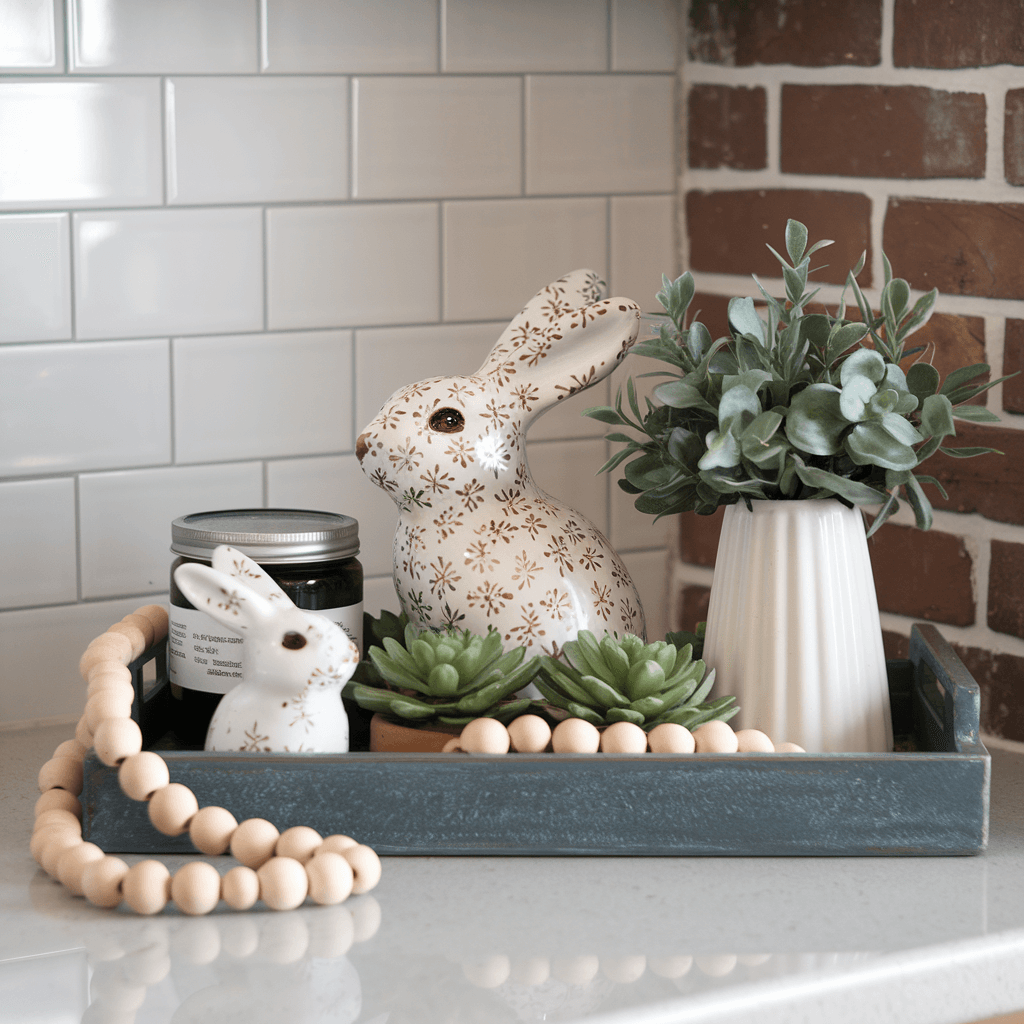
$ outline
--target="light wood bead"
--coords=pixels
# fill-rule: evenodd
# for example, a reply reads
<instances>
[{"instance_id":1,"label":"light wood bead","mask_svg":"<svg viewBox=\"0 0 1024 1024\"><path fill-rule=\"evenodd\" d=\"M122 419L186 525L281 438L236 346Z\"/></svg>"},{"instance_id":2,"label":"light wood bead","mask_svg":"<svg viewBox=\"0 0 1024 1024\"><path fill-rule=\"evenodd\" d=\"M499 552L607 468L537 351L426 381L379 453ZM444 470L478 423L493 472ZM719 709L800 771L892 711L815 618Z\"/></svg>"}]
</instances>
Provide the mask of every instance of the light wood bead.
<instances>
[{"instance_id":1,"label":"light wood bead","mask_svg":"<svg viewBox=\"0 0 1024 1024\"><path fill-rule=\"evenodd\" d=\"M87 676L87 683L90 694L94 687L98 689L105 685L115 684L119 682L132 685L132 672L124 665L117 661L99 662L91 668Z\"/></svg>"},{"instance_id":2,"label":"light wood bead","mask_svg":"<svg viewBox=\"0 0 1024 1024\"><path fill-rule=\"evenodd\" d=\"M373 889L379 882L381 875L381 864L376 852L368 846L360 844L345 850L342 854L348 862L352 869L354 878L352 892L357 895L365 893Z\"/></svg>"},{"instance_id":3,"label":"light wood bead","mask_svg":"<svg viewBox=\"0 0 1024 1024\"><path fill-rule=\"evenodd\" d=\"M627 753L636 754L646 752L648 744L647 735L643 729L633 723L620 721L608 726L601 735L600 746L601 751L607 753Z\"/></svg>"},{"instance_id":4,"label":"light wood bead","mask_svg":"<svg viewBox=\"0 0 1024 1024\"><path fill-rule=\"evenodd\" d=\"M519 715L508 726L512 750L522 753L539 753L545 750L551 739L551 729L547 722L538 715Z\"/></svg>"},{"instance_id":5,"label":"light wood bead","mask_svg":"<svg viewBox=\"0 0 1024 1024\"><path fill-rule=\"evenodd\" d=\"M806 749L795 743L787 741L775 745L775 752L782 753L807 753Z\"/></svg>"},{"instance_id":6,"label":"light wood bead","mask_svg":"<svg viewBox=\"0 0 1024 1024\"><path fill-rule=\"evenodd\" d=\"M94 694L86 701L85 716L88 727L93 735L93 745L95 745L95 736L102 721L109 718L125 718L130 717L132 708L132 698L122 692L106 689Z\"/></svg>"},{"instance_id":7,"label":"light wood bead","mask_svg":"<svg viewBox=\"0 0 1024 1024\"><path fill-rule=\"evenodd\" d=\"M87 750L92 747L93 739L93 732L88 726L84 713L76 726L75 737Z\"/></svg>"},{"instance_id":8,"label":"light wood bead","mask_svg":"<svg viewBox=\"0 0 1024 1024\"><path fill-rule=\"evenodd\" d=\"M155 632L153 622L145 616L135 613L130 613L123 617L121 621L123 623L134 625L140 629L144 636L146 650L153 644Z\"/></svg>"},{"instance_id":9,"label":"light wood bead","mask_svg":"<svg viewBox=\"0 0 1024 1024\"><path fill-rule=\"evenodd\" d=\"M41 792L56 788L62 789L76 796L81 793L83 781L83 761L68 757L55 757L43 764L38 776L38 786Z\"/></svg>"},{"instance_id":10,"label":"light wood bead","mask_svg":"<svg viewBox=\"0 0 1024 1024\"><path fill-rule=\"evenodd\" d=\"M359 845L354 839L346 835L339 834L335 834L324 838L321 844L316 851L316 855L328 852L342 853L347 849Z\"/></svg>"},{"instance_id":11,"label":"light wood bead","mask_svg":"<svg viewBox=\"0 0 1024 1024\"><path fill-rule=\"evenodd\" d=\"M205 915L215 908L220 898L221 879L217 870L210 862L196 860L186 864L177 870L172 878L170 891L172 900L183 913L193 916Z\"/></svg>"},{"instance_id":12,"label":"light wood bead","mask_svg":"<svg viewBox=\"0 0 1024 1024\"><path fill-rule=\"evenodd\" d=\"M161 912L168 902L170 883L170 872L162 862L150 859L134 864L124 877L121 887L124 899L135 912L141 915L150 915Z\"/></svg>"},{"instance_id":13,"label":"light wood bead","mask_svg":"<svg viewBox=\"0 0 1024 1024\"><path fill-rule=\"evenodd\" d=\"M472 720L463 729L459 738L460 745L467 753L500 754L508 753L511 741L507 728L495 719L483 717Z\"/></svg>"},{"instance_id":14,"label":"light wood bead","mask_svg":"<svg viewBox=\"0 0 1024 1024\"><path fill-rule=\"evenodd\" d=\"M134 614L144 616L152 623L154 630L153 643L159 642L167 635L168 627L168 613L165 607L155 604L150 604L136 610Z\"/></svg>"},{"instance_id":15,"label":"light wood bead","mask_svg":"<svg viewBox=\"0 0 1024 1024\"><path fill-rule=\"evenodd\" d=\"M111 767L117 767L127 758L141 751L143 739L140 727L132 718L109 718L101 722L94 736L94 745L97 755L104 764Z\"/></svg>"},{"instance_id":16,"label":"light wood bead","mask_svg":"<svg viewBox=\"0 0 1024 1024\"><path fill-rule=\"evenodd\" d=\"M81 842L81 835L80 826L78 832L64 824L55 824L38 829L34 832L29 845L30 852L36 863L42 865L43 856L46 849L55 838L66 837L77 842Z\"/></svg>"},{"instance_id":17,"label":"light wood bead","mask_svg":"<svg viewBox=\"0 0 1024 1024\"><path fill-rule=\"evenodd\" d=\"M90 643L81 657L79 664L79 670L83 679L87 679L89 671L97 664L103 661L113 661L125 664L129 663L132 649L131 641L122 634L112 633L104 633Z\"/></svg>"},{"instance_id":18,"label":"light wood bead","mask_svg":"<svg viewBox=\"0 0 1024 1024\"><path fill-rule=\"evenodd\" d=\"M461 746L459 737L453 737L446 742L441 751L443 753L463 753L465 752Z\"/></svg>"},{"instance_id":19,"label":"light wood bead","mask_svg":"<svg viewBox=\"0 0 1024 1024\"><path fill-rule=\"evenodd\" d=\"M151 751L144 751L128 756L119 768L118 777L122 791L133 800L141 801L148 800L157 791L167 787L169 781L169 769L163 758L158 754Z\"/></svg>"},{"instance_id":20,"label":"light wood bead","mask_svg":"<svg viewBox=\"0 0 1024 1024\"><path fill-rule=\"evenodd\" d=\"M322 838L318 832L310 827L304 826L294 826L281 833L275 845L275 855L294 859L305 865L314 854L322 843Z\"/></svg>"},{"instance_id":21,"label":"light wood bead","mask_svg":"<svg viewBox=\"0 0 1024 1024\"><path fill-rule=\"evenodd\" d=\"M260 884L257 872L247 866L238 866L227 872L221 880L221 895L224 900L232 909L240 911L248 910L258 901L260 893Z\"/></svg>"},{"instance_id":22,"label":"light wood bead","mask_svg":"<svg viewBox=\"0 0 1024 1024\"><path fill-rule=\"evenodd\" d=\"M554 753L597 753L600 743L600 733L596 727L580 718L569 718L560 722L553 731L551 741Z\"/></svg>"},{"instance_id":23,"label":"light wood bead","mask_svg":"<svg viewBox=\"0 0 1024 1024\"><path fill-rule=\"evenodd\" d=\"M682 725L675 723L665 722L653 728L648 734L648 742L650 749L653 753L679 753L687 754L695 752L695 743L692 733Z\"/></svg>"},{"instance_id":24,"label":"light wood bead","mask_svg":"<svg viewBox=\"0 0 1024 1024\"><path fill-rule=\"evenodd\" d=\"M267 861L257 870L260 886L260 895L266 905L275 910L290 910L296 908L305 900L309 885L304 866L293 858L277 856Z\"/></svg>"},{"instance_id":25,"label":"light wood bead","mask_svg":"<svg viewBox=\"0 0 1024 1024\"><path fill-rule=\"evenodd\" d=\"M232 856L246 866L254 869L258 868L273 856L275 846L280 833L272 823L262 818L250 818L241 823L231 837L230 852Z\"/></svg>"},{"instance_id":26,"label":"light wood bead","mask_svg":"<svg viewBox=\"0 0 1024 1024\"><path fill-rule=\"evenodd\" d=\"M82 813L81 804L77 796L61 789L51 789L40 795L35 805L35 814L37 818L46 811L54 809L67 810L80 820Z\"/></svg>"},{"instance_id":27,"label":"light wood bead","mask_svg":"<svg viewBox=\"0 0 1024 1024\"><path fill-rule=\"evenodd\" d=\"M744 729L736 732L739 753L767 753L774 752L775 748L771 740L764 732L754 729Z\"/></svg>"},{"instance_id":28,"label":"light wood bead","mask_svg":"<svg viewBox=\"0 0 1024 1024\"><path fill-rule=\"evenodd\" d=\"M305 866L308 882L309 895L318 905L334 905L342 902L351 894L354 881L353 869L343 855L333 852L325 852L311 858Z\"/></svg>"},{"instance_id":29,"label":"light wood bead","mask_svg":"<svg viewBox=\"0 0 1024 1024\"><path fill-rule=\"evenodd\" d=\"M108 632L125 636L132 643L130 661L136 660L146 649L146 634L139 626L122 621L109 627Z\"/></svg>"},{"instance_id":30,"label":"light wood bead","mask_svg":"<svg viewBox=\"0 0 1024 1024\"><path fill-rule=\"evenodd\" d=\"M83 896L82 883L82 877L85 870L88 865L102 860L105 856L104 851L94 844L86 841L70 848L58 858L56 876L62 885L75 896Z\"/></svg>"},{"instance_id":31,"label":"light wood bead","mask_svg":"<svg viewBox=\"0 0 1024 1024\"><path fill-rule=\"evenodd\" d=\"M118 906L122 899L121 884L128 871L128 865L119 858L107 855L101 860L88 864L82 874L81 883L83 894L90 903L99 907L110 908Z\"/></svg>"},{"instance_id":32,"label":"light wood bead","mask_svg":"<svg viewBox=\"0 0 1024 1024\"><path fill-rule=\"evenodd\" d=\"M728 724L720 721L710 721L692 730L697 753L736 753L738 749L738 742L736 735Z\"/></svg>"},{"instance_id":33,"label":"light wood bead","mask_svg":"<svg viewBox=\"0 0 1024 1024\"><path fill-rule=\"evenodd\" d=\"M193 792L187 786L173 782L154 793L149 802L148 809L150 821L157 830L168 836L180 835L187 830L192 818L198 812L198 802Z\"/></svg>"},{"instance_id":34,"label":"light wood bead","mask_svg":"<svg viewBox=\"0 0 1024 1024\"><path fill-rule=\"evenodd\" d=\"M70 757L82 760L87 752L87 750L77 739L72 739L61 742L54 751L52 757Z\"/></svg>"},{"instance_id":35,"label":"light wood bead","mask_svg":"<svg viewBox=\"0 0 1024 1024\"><path fill-rule=\"evenodd\" d=\"M33 827L33 832L52 825L57 824L76 830L81 831L80 819L70 811L59 808L55 808L43 812L36 818Z\"/></svg>"},{"instance_id":36,"label":"light wood bead","mask_svg":"<svg viewBox=\"0 0 1024 1024\"><path fill-rule=\"evenodd\" d=\"M234 816L224 808L216 806L206 806L197 812L190 823L189 832L192 843L202 853L213 856L225 854L230 845L231 838L238 824Z\"/></svg>"},{"instance_id":37,"label":"light wood bead","mask_svg":"<svg viewBox=\"0 0 1024 1024\"><path fill-rule=\"evenodd\" d=\"M135 694L134 686L130 682L126 682L118 677L103 674L95 677L95 682L89 684L87 688L87 701L100 692L109 692L129 702L133 701Z\"/></svg>"},{"instance_id":38,"label":"light wood bead","mask_svg":"<svg viewBox=\"0 0 1024 1024\"><path fill-rule=\"evenodd\" d=\"M43 846L39 862L44 871L52 877L56 879L57 865L64 852L78 846L84 844L80 833L76 834L70 831L54 830L43 830L43 834L48 837Z\"/></svg>"}]
</instances>

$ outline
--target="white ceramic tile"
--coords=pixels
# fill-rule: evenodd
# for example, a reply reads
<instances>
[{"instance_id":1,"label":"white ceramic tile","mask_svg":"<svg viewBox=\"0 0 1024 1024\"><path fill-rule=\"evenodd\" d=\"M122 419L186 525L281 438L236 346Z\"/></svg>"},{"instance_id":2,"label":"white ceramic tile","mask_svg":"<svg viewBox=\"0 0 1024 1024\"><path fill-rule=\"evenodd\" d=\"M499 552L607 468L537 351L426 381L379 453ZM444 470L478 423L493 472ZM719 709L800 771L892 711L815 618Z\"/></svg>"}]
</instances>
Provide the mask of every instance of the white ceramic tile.
<instances>
[{"instance_id":1,"label":"white ceramic tile","mask_svg":"<svg viewBox=\"0 0 1024 1024\"><path fill-rule=\"evenodd\" d=\"M42 207L159 204L162 200L162 151L159 85L156 79L84 80L7 79L0 84L0 208L38 208Z\"/></svg>"},{"instance_id":2,"label":"white ceramic tile","mask_svg":"<svg viewBox=\"0 0 1024 1024\"><path fill-rule=\"evenodd\" d=\"M668 192L674 188L673 75L561 76L532 76L527 80L526 189L530 194L612 192Z\"/></svg>"},{"instance_id":3,"label":"white ceramic tile","mask_svg":"<svg viewBox=\"0 0 1024 1024\"><path fill-rule=\"evenodd\" d=\"M677 43L682 7L677 0L611 0L612 26L611 67L613 71L675 72L677 60Z\"/></svg>"},{"instance_id":4,"label":"white ceramic tile","mask_svg":"<svg viewBox=\"0 0 1024 1024\"><path fill-rule=\"evenodd\" d=\"M607 230L607 208L605 199L587 198L583 199L526 199L453 202L444 204L445 287L444 318L448 320L474 320L513 317L538 290L572 270L587 267L604 277L606 272Z\"/></svg>"},{"instance_id":5,"label":"white ceramic tile","mask_svg":"<svg viewBox=\"0 0 1024 1024\"><path fill-rule=\"evenodd\" d=\"M264 69L273 72L365 72L383 73L436 71L438 60L438 0L391 0L386 4L371 0L265 0L266 33Z\"/></svg>"},{"instance_id":6,"label":"white ceramic tile","mask_svg":"<svg viewBox=\"0 0 1024 1024\"><path fill-rule=\"evenodd\" d=\"M614 197L610 200L611 210L611 268L609 286L613 295L631 298L645 311L663 312L655 297L661 287L662 273L673 279L677 276L678 258L675 245L675 204L673 195L660 196Z\"/></svg>"},{"instance_id":7,"label":"white ceramic tile","mask_svg":"<svg viewBox=\"0 0 1024 1024\"><path fill-rule=\"evenodd\" d=\"M448 72L541 71L602 71L608 68L608 0L560 0L554 3L547 0L444 0L443 67Z\"/></svg>"},{"instance_id":8,"label":"white ceramic tile","mask_svg":"<svg viewBox=\"0 0 1024 1024\"><path fill-rule=\"evenodd\" d=\"M74 602L77 596L75 506L75 484L72 478L0 483L0 607L8 608Z\"/></svg>"},{"instance_id":9,"label":"white ceramic tile","mask_svg":"<svg viewBox=\"0 0 1024 1024\"><path fill-rule=\"evenodd\" d=\"M348 195L348 145L347 82L344 78L311 76L268 78L242 76L238 77L184 77L167 80L165 87L169 203L198 203L342 199Z\"/></svg>"},{"instance_id":10,"label":"white ceramic tile","mask_svg":"<svg viewBox=\"0 0 1024 1024\"><path fill-rule=\"evenodd\" d=\"M384 576L392 572L392 546L398 517L395 503L363 475L355 455L347 455L274 461L267 463L267 485L268 507L306 508L343 513L354 517L359 522L360 560L366 576Z\"/></svg>"},{"instance_id":11,"label":"white ceramic tile","mask_svg":"<svg viewBox=\"0 0 1024 1024\"><path fill-rule=\"evenodd\" d=\"M528 461L535 483L553 497L582 513L603 533L608 533L607 475L597 475L597 471L605 460L605 442L599 439L585 440L530 442L527 446Z\"/></svg>"},{"instance_id":12,"label":"white ceramic tile","mask_svg":"<svg viewBox=\"0 0 1024 1024\"><path fill-rule=\"evenodd\" d=\"M71 471L167 463L170 458L170 414L168 342L153 341L46 344L0 347L0 476L32 476Z\"/></svg>"},{"instance_id":13,"label":"white ceramic tile","mask_svg":"<svg viewBox=\"0 0 1024 1024\"><path fill-rule=\"evenodd\" d=\"M521 163L522 87L520 78L502 77L382 78L354 79L353 96L356 123L353 195L358 198L511 195L521 192Z\"/></svg>"},{"instance_id":14,"label":"white ceramic tile","mask_svg":"<svg viewBox=\"0 0 1024 1024\"><path fill-rule=\"evenodd\" d=\"M621 556L637 589L645 615L648 642L664 639L669 628L668 611L668 583L671 565L669 551L665 549L656 551L628 552Z\"/></svg>"},{"instance_id":15,"label":"white ceramic tile","mask_svg":"<svg viewBox=\"0 0 1024 1024\"><path fill-rule=\"evenodd\" d=\"M85 599L166 591L169 585L169 567L175 556L169 552L171 521L179 516L212 509L263 507L262 463L248 463L133 470L81 475L79 481L82 595Z\"/></svg>"},{"instance_id":16,"label":"white ceramic tile","mask_svg":"<svg viewBox=\"0 0 1024 1024\"><path fill-rule=\"evenodd\" d=\"M70 249L69 216L65 214L24 214L0 216L0 342L55 340L69 338L71 334Z\"/></svg>"},{"instance_id":17,"label":"white ceramic tile","mask_svg":"<svg viewBox=\"0 0 1024 1024\"><path fill-rule=\"evenodd\" d=\"M85 686L78 672L78 662L88 643L130 612L147 603L159 603L148 596L145 600L134 598L0 613L0 722L20 722L82 714L85 700Z\"/></svg>"},{"instance_id":18,"label":"white ceramic tile","mask_svg":"<svg viewBox=\"0 0 1024 1024\"><path fill-rule=\"evenodd\" d=\"M581 414L585 408L608 404L608 389L607 382L603 381L559 403L553 408L542 414L531 427L528 436L530 440L562 439L592 437L603 437L608 426Z\"/></svg>"},{"instance_id":19,"label":"white ceramic tile","mask_svg":"<svg viewBox=\"0 0 1024 1024\"><path fill-rule=\"evenodd\" d=\"M72 70L114 73L170 73L255 72L257 68L257 6L254 0L67 0L69 16L70 61Z\"/></svg>"},{"instance_id":20,"label":"white ceramic tile","mask_svg":"<svg viewBox=\"0 0 1024 1024\"><path fill-rule=\"evenodd\" d=\"M393 576L389 574L385 576L364 579L364 612L379 618L381 610L387 610L397 615L400 611L400 605L395 588Z\"/></svg>"},{"instance_id":21,"label":"white ceramic tile","mask_svg":"<svg viewBox=\"0 0 1024 1024\"><path fill-rule=\"evenodd\" d=\"M409 203L405 204L273 209L267 212L268 322L270 329L411 323L438 320L439 267L438 262L438 212L435 204Z\"/></svg>"},{"instance_id":22,"label":"white ceramic tile","mask_svg":"<svg viewBox=\"0 0 1024 1024\"><path fill-rule=\"evenodd\" d=\"M23 72L41 69L56 71L61 69L62 61L57 46L54 0L4 0L0 13L0 69Z\"/></svg>"},{"instance_id":23,"label":"white ceramic tile","mask_svg":"<svg viewBox=\"0 0 1024 1024\"><path fill-rule=\"evenodd\" d=\"M129 211L75 215L73 227L77 335L84 338L256 330L263 326L263 254L261 212L256 208Z\"/></svg>"},{"instance_id":24,"label":"white ceramic tile","mask_svg":"<svg viewBox=\"0 0 1024 1024\"><path fill-rule=\"evenodd\" d=\"M184 338L173 339L175 450L178 463L335 452L354 448L350 332L326 331L316 333Z\"/></svg>"}]
</instances>

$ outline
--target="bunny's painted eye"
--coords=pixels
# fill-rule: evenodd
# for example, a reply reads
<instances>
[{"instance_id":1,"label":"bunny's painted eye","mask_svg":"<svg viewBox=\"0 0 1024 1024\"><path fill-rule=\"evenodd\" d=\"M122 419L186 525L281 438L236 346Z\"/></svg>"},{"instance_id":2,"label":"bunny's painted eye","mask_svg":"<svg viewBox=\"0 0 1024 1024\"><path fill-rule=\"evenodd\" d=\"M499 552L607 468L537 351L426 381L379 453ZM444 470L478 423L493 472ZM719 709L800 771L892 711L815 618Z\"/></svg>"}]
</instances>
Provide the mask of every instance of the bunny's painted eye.
<instances>
[{"instance_id":1,"label":"bunny's painted eye","mask_svg":"<svg viewBox=\"0 0 1024 1024\"><path fill-rule=\"evenodd\" d=\"M465 419L461 412L452 408L446 407L437 410L431 414L429 421L430 428L436 431L446 433L454 433L462 431L465 425Z\"/></svg>"},{"instance_id":2,"label":"bunny's painted eye","mask_svg":"<svg viewBox=\"0 0 1024 1024\"><path fill-rule=\"evenodd\" d=\"M306 646L306 638L299 633L292 631L285 634L281 642L283 647L290 650L298 650Z\"/></svg>"}]
</instances>

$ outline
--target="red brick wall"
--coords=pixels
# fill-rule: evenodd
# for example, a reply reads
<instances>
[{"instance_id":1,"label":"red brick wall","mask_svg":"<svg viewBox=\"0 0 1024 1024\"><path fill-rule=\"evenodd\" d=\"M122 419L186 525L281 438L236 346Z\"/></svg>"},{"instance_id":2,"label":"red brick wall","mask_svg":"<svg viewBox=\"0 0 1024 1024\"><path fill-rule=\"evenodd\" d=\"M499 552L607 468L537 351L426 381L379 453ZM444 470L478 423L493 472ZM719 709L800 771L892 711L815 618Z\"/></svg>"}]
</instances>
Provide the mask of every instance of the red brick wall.
<instances>
[{"instance_id":1,"label":"red brick wall","mask_svg":"<svg viewBox=\"0 0 1024 1024\"><path fill-rule=\"evenodd\" d=\"M973 0L691 0L683 70L683 264L695 273L701 317L716 338L724 332L727 297L758 294L749 275L755 272L782 294L777 265L763 243L781 246L788 216L807 223L812 241L826 236L838 242L822 253L821 298L834 309L847 270L866 249L868 262L860 280L877 306L883 248L897 273L918 290L939 289L938 313L919 336L942 374L957 365L988 361L999 374L1024 369L1024 15L1017 4ZM930 534L916 531L906 508L870 542L888 650L903 654L912 621L932 620L955 645L983 687L983 728L991 735L1024 742L1024 374L980 398L1002 419L998 426L957 425L962 444L994 446L1007 454L960 461L938 456L927 465L949 490L949 500L935 499L935 524ZM674 624L687 629L706 614L721 515L680 518L673 578Z\"/></svg>"}]
</instances>

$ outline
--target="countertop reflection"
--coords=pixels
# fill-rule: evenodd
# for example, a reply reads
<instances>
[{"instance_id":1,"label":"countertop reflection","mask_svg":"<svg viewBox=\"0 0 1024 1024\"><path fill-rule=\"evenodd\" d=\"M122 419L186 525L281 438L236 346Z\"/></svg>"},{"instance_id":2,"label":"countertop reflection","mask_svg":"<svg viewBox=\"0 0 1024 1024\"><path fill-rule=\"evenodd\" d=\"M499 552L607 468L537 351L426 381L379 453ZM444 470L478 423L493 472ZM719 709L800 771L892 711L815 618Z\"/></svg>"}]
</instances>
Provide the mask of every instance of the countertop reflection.
<instances>
[{"instance_id":1,"label":"countertop reflection","mask_svg":"<svg viewBox=\"0 0 1024 1024\"><path fill-rule=\"evenodd\" d=\"M768 1021L792 1019L855 1021L883 996L902 1022L970 1020L1024 1006L1024 756L994 752L992 830L989 852L974 858L387 858L378 889L333 908L306 906L290 913L218 913L194 920L170 911L151 919L98 910L72 897L37 868L28 852L37 768L70 730L47 728L0 734L0 911L0 1020L24 1022L136 1022L274 1021L367 1024L560 1021Z\"/></svg>"}]
</instances>

